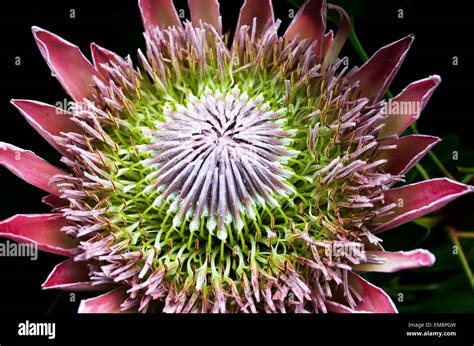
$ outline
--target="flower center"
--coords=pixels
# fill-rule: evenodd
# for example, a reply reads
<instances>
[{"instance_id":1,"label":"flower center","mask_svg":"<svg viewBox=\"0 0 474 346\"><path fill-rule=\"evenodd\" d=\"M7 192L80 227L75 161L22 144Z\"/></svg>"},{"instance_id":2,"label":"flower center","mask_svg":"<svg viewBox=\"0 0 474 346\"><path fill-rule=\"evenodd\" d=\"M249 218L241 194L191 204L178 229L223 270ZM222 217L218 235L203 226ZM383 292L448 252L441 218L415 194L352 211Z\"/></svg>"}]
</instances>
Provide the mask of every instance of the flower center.
<instances>
[{"instance_id":1,"label":"flower center","mask_svg":"<svg viewBox=\"0 0 474 346\"><path fill-rule=\"evenodd\" d=\"M195 231L200 227L203 217L207 218L206 228L212 233L217 227L217 234L220 239L227 239L227 228L231 223L239 232L244 227L243 216L255 218L254 208L268 203L273 206L279 206L273 194L285 195L292 190L284 181L290 172L285 170L282 165L289 157L288 145L291 132L283 129L285 122L281 110L273 111L262 95L252 98L235 86L231 91L224 95L219 91L213 91L206 89L201 97L188 96L186 106L180 105L173 106L169 104L165 107L165 120L156 125L157 130L151 132L151 144L148 148L152 154L152 159L147 160L156 168L156 178L154 185L160 192L153 205L160 206L166 200L171 201L169 211L175 214L173 221L175 227L181 226L186 220L190 220L190 230Z\"/></svg>"},{"instance_id":2,"label":"flower center","mask_svg":"<svg viewBox=\"0 0 474 346\"><path fill-rule=\"evenodd\" d=\"M335 71L323 76L314 60L314 50L308 49L303 55L294 53L301 48L277 38L275 30L267 39L255 41L243 32L230 54L220 37L208 42L205 30L193 28L189 22L186 30L170 30L147 39L151 54L148 60L142 54L142 70L115 71L113 84L101 91L101 107L75 115L84 126L87 136L70 137L78 156L69 166L79 175L67 178L62 193L69 196L71 206L63 210L71 224L69 232L85 239L81 241L82 259L100 261L101 265L92 269L91 279L96 283L121 282L131 287L128 305L140 301L140 310L146 311L151 301L166 299L166 303L192 295L204 306L209 303L222 310L227 296L233 295L241 308L256 311L251 291L258 303L271 286L281 287L281 304L291 286L301 303L304 299L298 280L318 281L311 268L335 268L323 273L326 280L339 276L338 261L324 262L323 246L358 227L367 213L341 209L348 193L358 193L360 182L365 185L367 173L351 174L363 164L351 165L353 151L364 153L363 142L368 136L352 131L356 121L365 123L370 114L361 115L359 106L347 100L352 95L343 82L333 78ZM243 307L240 294L245 294L249 307ZM341 179L343 167L348 178Z\"/></svg>"}]
</instances>

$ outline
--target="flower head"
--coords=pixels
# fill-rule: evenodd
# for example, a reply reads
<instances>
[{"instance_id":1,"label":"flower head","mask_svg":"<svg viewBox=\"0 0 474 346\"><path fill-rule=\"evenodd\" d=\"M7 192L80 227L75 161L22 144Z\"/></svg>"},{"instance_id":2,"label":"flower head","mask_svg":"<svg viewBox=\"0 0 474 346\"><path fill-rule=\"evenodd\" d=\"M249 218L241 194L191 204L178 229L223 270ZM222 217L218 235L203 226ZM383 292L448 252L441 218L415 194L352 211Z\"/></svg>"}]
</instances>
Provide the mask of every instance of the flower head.
<instances>
[{"instance_id":1,"label":"flower head","mask_svg":"<svg viewBox=\"0 0 474 346\"><path fill-rule=\"evenodd\" d=\"M41 102L18 100L12 101L29 122L62 156L63 169L55 168L32 153L3 143L0 163L26 181L50 193L43 201L52 207L52 214L15 216L0 223L0 236L38 245L41 250L71 257L54 269L42 287L72 290L103 290L107 293L81 303L80 312L152 311L175 312L345 312L360 311L393 312L397 310L386 293L365 280L358 272L387 272L432 265L435 258L427 251L385 252L377 234L428 213L469 192L473 188L447 179L435 179L397 188L393 187L440 139L424 135L399 136L416 119L441 80L437 75L415 82L387 103L382 99L414 39L411 35L382 48L364 65L347 71L338 55L349 33L348 15L338 6L328 5L341 16L338 34L326 31L326 1L310 0L303 5L282 38L276 33L281 23L274 20L271 0L245 0L233 40L222 33L217 0L189 0L192 19L181 24L171 0L139 0L145 29L146 53L138 50L138 65L92 43L93 65L89 63L75 46L40 28L33 27L34 38L52 71L76 104L71 114ZM403 111L389 105L411 102L417 106Z\"/></svg>"}]
</instances>

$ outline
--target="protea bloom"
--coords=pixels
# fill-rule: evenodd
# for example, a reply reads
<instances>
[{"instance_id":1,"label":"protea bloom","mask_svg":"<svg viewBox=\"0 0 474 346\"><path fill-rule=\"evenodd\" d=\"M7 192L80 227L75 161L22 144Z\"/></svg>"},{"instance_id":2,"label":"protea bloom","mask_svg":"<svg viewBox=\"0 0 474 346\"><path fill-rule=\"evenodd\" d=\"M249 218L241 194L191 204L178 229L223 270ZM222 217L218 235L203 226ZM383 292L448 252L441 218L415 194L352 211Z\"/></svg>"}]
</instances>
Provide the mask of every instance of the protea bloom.
<instances>
[{"instance_id":1,"label":"protea bloom","mask_svg":"<svg viewBox=\"0 0 474 346\"><path fill-rule=\"evenodd\" d=\"M437 75L412 83L389 103L382 99L413 41L412 35L381 48L364 66L347 71L338 55L349 33L348 15L338 6L328 5L341 15L338 33L326 32L326 1L310 0L303 5L282 38L278 36L271 0L245 0L233 40L222 34L217 0L189 0L192 20L181 23L171 0L139 0L143 18L147 52L138 51L139 65L92 43L93 66L74 45L45 30L34 27L32 31L44 58L77 107L70 113L36 101L12 100L23 116L62 156L63 169L58 169L28 151L2 143L0 163L27 182L50 193L42 200L53 208L50 214L14 216L0 223L0 235L23 242L37 244L39 249L71 258L57 265L44 284L43 289L94 290L107 292L81 303L79 312L262 312L396 312L396 307L385 292L358 275L362 272L387 272L432 265L435 258L427 251L385 252L377 234L429 213L473 189L449 179L437 179L395 188L393 184L404 181L404 174L440 140L424 135L399 136L416 119L441 80ZM389 106L408 102L415 106L405 111Z\"/></svg>"}]
</instances>

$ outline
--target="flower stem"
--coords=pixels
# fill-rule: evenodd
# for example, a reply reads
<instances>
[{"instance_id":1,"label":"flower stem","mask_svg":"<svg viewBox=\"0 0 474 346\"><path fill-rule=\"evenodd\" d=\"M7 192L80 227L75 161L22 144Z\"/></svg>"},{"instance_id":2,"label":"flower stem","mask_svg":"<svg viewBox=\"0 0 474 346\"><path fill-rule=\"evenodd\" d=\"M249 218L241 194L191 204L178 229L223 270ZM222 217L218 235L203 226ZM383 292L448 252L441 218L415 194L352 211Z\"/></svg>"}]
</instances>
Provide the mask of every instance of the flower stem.
<instances>
[{"instance_id":1,"label":"flower stem","mask_svg":"<svg viewBox=\"0 0 474 346\"><path fill-rule=\"evenodd\" d=\"M415 166L415 167L423 178L425 180L429 180L430 178L429 174L427 172L423 166L421 164L417 163Z\"/></svg>"},{"instance_id":2,"label":"flower stem","mask_svg":"<svg viewBox=\"0 0 474 346\"><path fill-rule=\"evenodd\" d=\"M459 235L455 228L453 227L447 227L447 229L448 235L455 246L457 247L459 259L466 275L467 276L470 283L472 289L474 290L474 281L471 269L468 261L463 250L459 240Z\"/></svg>"},{"instance_id":3,"label":"flower stem","mask_svg":"<svg viewBox=\"0 0 474 346\"><path fill-rule=\"evenodd\" d=\"M351 15L350 22L350 30L348 39L352 45L363 62L367 61L369 58L362 45L355 31L354 24L354 19Z\"/></svg>"},{"instance_id":4,"label":"flower stem","mask_svg":"<svg viewBox=\"0 0 474 346\"><path fill-rule=\"evenodd\" d=\"M469 174L465 176L461 179L461 181L462 183L467 184L474 178L474 175Z\"/></svg>"},{"instance_id":5,"label":"flower stem","mask_svg":"<svg viewBox=\"0 0 474 346\"><path fill-rule=\"evenodd\" d=\"M466 239L466 238L470 239L474 239L474 232L464 231L458 231L457 234L458 238L462 238Z\"/></svg>"}]
</instances>

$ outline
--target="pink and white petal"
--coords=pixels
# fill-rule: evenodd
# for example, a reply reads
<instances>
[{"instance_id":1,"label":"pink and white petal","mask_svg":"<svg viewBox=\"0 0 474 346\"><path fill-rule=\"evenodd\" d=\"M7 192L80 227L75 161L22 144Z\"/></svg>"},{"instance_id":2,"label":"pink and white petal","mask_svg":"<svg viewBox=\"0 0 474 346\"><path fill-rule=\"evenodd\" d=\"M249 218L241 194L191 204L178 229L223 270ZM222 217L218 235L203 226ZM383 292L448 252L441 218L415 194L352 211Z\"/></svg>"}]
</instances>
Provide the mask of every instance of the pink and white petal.
<instances>
[{"instance_id":1,"label":"pink and white petal","mask_svg":"<svg viewBox=\"0 0 474 346\"><path fill-rule=\"evenodd\" d=\"M241 9L236 32L238 32L240 27L246 25L252 27L254 19L256 17L256 34L258 38L260 36L275 23L272 2L272 0L245 0L245 1Z\"/></svg>"},{"instance_id":2,"label":"pink and white petal","mask_svg":"<svg viewBox=\"0 0 474 346\"><path fill-rule=\"evenodd\" d=\"M326 28L327 9L326 0L307 0L302 6L290 24L284 35L284 39L287 41L291 41L299 36L302 39L308 39L310 42L317 41L317 50L316 55L319 60L321 56L323 36L325 32Z\"/></svg>"},{"instance_id":3,"label":"pink and white petal","mask_svg":"<svg viewBox=\"0 0 474 346\"><path fill-rule=\"evenodd\" d=\"M145 30L147 32L151 31L154 27L158 27L165 28L174 26L179 27L182 25L175 8L172 0L139 0L139 5Z\"/></svg>"},{"instance_id":4,"label":"pink and white petal","mask_svg":"<svg viewBox=\"0 0 474 346\"><path fill-rule=\"evenodd\" d=\"M4 166L14 174L25 181L32 185L52 194L59 196L60 193L57 187L54 183L50 183L51 178L59 174L64 175L65 173L61 170L53 166L30 151L24 150L10 144L0 142L0 165Z\"/></svg>"},{"instance_id":5,"label":"pink and white petal","mask_svg":"<svg viewBox=\"0 0 474 346\"><path fill-rule=\"evenodd\" d=\"M94 65L98 72L106 79L110 78L109 74L106 69L103 68L103 65L112 64L112 63L116 64L120 66L125 66L126 64L125 60L122 57L115 53L100 46L95 43L91 43L91 47L90 45Z\"/></svg>"},{"instance_id":6,"label":"pink and white petal","mask_svg":"<svg viewBox=\"0 0 474 346\"><path fill-rule=\"evenodd\" d=\"M397 309L391 298L380 288L372 284L358 275L352 272L349 272L349 284L357 290L362 299L353 309L356 312L390 313L398 313Z\"/></svg>"},{"instance_id":7,"label":"pink and white petal","mask_svg":"<svg viewBox=\"0 0 474 346\"><path fill-rule=\"evenodd\" d=\"M375 218L376 225L373 230L375 234L395 227L425 215L438 209L444 206L455 199L474 191L473 187L445 178L439 178L408 185L401 187L388 190L385 193L385 205L394 203L398 205L393 210L393 214L380 216Z\"/></svg>"},{"instance_id":8,"label":"pink and white petal","mask_svg":"<svg viewBox=\"0 0 474 346\"><path fill-rule=\"evenodd\" d=\"M200 26L200 22L207 23L214 26L219 33L221 29L220 18L219 2L216 0L188 0L191 17L193 26L197 27Z\"/></svg>"},{"instance_id":9,"label":"pink and white petal","mask_svg":"<svg viewBox=\"0 0 474 346\"><path fill-rule=\"evenodd\" d=\"M388 161L384 166L384 171L393 175L401 175L406 173L430 151L434 145L436 145L440 140L440 138L431 136L421 135L411 135L404 137L386 140L380 143L384 146L397 145L395 149L384 150L379 153L376 159L385 159Z\"/></svg>"},{"instance_id":10,"label":"pink and white petal","mask_svg":"<svg viewBox=\"0 0 474 346\"><path fill-rule=\"evenodd\" d=\"M123 313L120 306L128 297L128 295L125 288L118 288L99 296L90 299L82 300L78 309L78 313Z\"/></svg>"},{"instance_id":11,"label":"pink and white petal","mask_svg":"<svg viewBox=\"0 0 474 346\"><path fill-rule=\"evenodd\" d=\"M359 82L360 97L365 97L369 98L375 102L381 100L401 66L414 39L413 34L406 37L381 48L360 68L355 70L347 76L351 83Z\"/></svg>"},{"instance_id":12,"label":"pink and white petal","mask_svg":"<svg viewBox=\"0 0 474 346\"><path fill-rule=\"evenodd\" d=\"M71 132L78 133L83 133L83 130L75 123L71 120L72 114L59 108L41 102L28 100L11 100L11 102L20 112L34 129L51 145L59 152L65 155L66 153L65 149L54 138L62 133L67 133Z\"/></svg>"},{"instance_id":13,"label":"pink and white petal","mask_svg":"<svg viewBox=\"0 0 474 346\"><path fill-rule=\"evenodd\" d=\"M382 138L400 134L419 118L422 111L441 81L440 77L436 75L417 81L409 85L398 95L388 102L385 113L389 115L382 121L385 125L378 136Z\"/></svg>"},{"instance_id":14,"label":"pink and white petal","mask_svg":"<svg viewBox=\"0 0 474 346\"><path fill-rule=\"evenodd\" d=\"M325 53L323 53L324 60L323 67L335 61L339 55L349 35L350 29L350 19L348 15L344 9L336 5L328 4L328 8L336 10L339 13L340 19L337 32L335 38L331 42L330 46L327 47Z\"/></svg>"},{"instance_id":15,"label":"pink and white petal","mask_svg":"<svg viewBox=\"0 0 474 346\"><path fill-rule=\"evenodd\" d=\"M353 270L364 272L378 272L391 273L403 270L424 267L431 267L435 262L435 258L433 254L426 250L422 249L419 249L406 252L402 251L398 252L372 251L367 251L367 255L375 256L384 263L366 263L353 266Z\"/></svg>"},{"instance_id":16,"label":"pink and white petal","mask_svg":"<svg viewBox=\"0 0 474 346\"><path fill-rule=\"evenodd\" d=\"M32 27L33 34L42 55L53 73L62 85L66 91L74 100L78 102L95 94L96 92L94 77L102 79L98 72L83 55L78 47L54 34L37 27Z\"/></svg>"},{"instance_id":17,"label":"pink and white petal","mask_svg":"<svg viewBox=\"0 0 474 346\"><path fill-rule=\"evenodd\" d=\"M37 246L39 250L60 255L71 257L78 253L77 245L77 241L60 230L67 225L66 219L60 214L37 214L23 215L19 214L0 222L0 236L20 242Z\"/></svg>"},{"instance_id":18,"label":"pink and white petal","mask_svg":"<svg viewBox=\"0 0 474 346\"><path fill-rule=\"evenodd\" d=\"M67 291L98 291L110 289L112 285L92 285L89 276L89 269L86 262L76 261L72 258L70 258L55 266L55 267L46 280L42 285L42 289L59 289Z\"/></svg>"}]
</instances>

